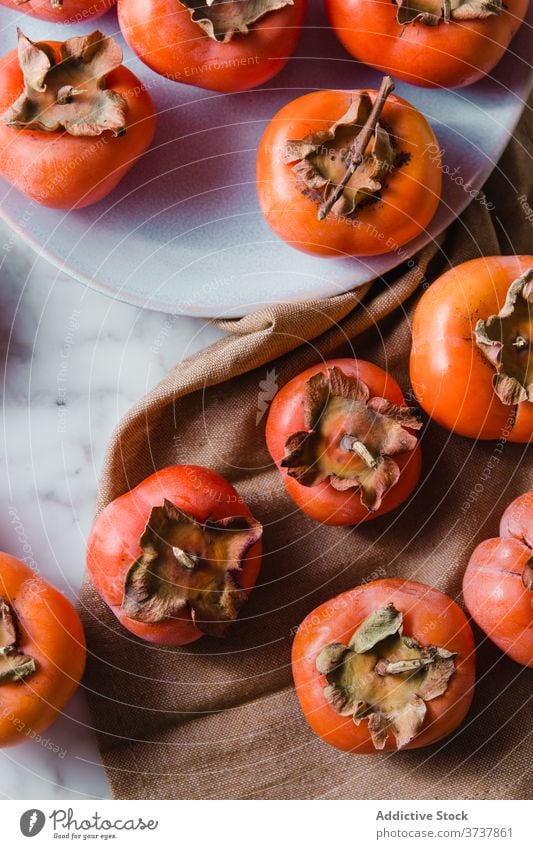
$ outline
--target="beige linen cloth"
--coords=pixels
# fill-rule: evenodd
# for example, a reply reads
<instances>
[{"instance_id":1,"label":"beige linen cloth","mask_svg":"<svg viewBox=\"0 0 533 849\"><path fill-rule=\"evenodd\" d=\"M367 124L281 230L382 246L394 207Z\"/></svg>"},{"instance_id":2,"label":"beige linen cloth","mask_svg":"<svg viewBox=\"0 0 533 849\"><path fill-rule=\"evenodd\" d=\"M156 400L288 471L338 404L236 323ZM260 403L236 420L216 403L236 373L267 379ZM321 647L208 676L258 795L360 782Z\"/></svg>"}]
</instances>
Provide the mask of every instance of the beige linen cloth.
<instances>
[{"instance_id":1,"label":"beige linen cloth","mask_svg":"<svg viewBox=\"0 0 533 849\"><path fill-rule=\"evenodd\" d=\"M104 764L114 795L119 798L336 798L525 798L531 785L530 711L531 674L506 658L477 631L478 681L473 706L463 726L446 741L418 751L362 756L340 753L315 737L301 714L291 681L290 654L294 629L317 604L371 577L400 576L426 582L461 601L461 579L472 549L481 539L495 535L504 506L533 483L525 446L471 441L450 435L429 421L423 431L424 472L420 488L402 510L355 529L322 527L294 508L265 449L262 402L298 372L321 359L344 354L369 359L388 369L407 392L411 316L422 287L451 265L482 254L531 253L533 231L522 196L532 197L532 169L528 145L533 126L524 119L484 191L494 210L475 200L440 242L422 251L414 268L401 268L371 286L327 300L270 307L242 319L220 323L228 336L179 365L125 416L108 447L100 488L99 509L156 470L175 463L204 464L230 479L264 525L264 558L260 580L228 640L206 638L179 650L145 645L122 629L87 580L79 601L90 649L85 683Z\"/></svg>"}]
</instances>

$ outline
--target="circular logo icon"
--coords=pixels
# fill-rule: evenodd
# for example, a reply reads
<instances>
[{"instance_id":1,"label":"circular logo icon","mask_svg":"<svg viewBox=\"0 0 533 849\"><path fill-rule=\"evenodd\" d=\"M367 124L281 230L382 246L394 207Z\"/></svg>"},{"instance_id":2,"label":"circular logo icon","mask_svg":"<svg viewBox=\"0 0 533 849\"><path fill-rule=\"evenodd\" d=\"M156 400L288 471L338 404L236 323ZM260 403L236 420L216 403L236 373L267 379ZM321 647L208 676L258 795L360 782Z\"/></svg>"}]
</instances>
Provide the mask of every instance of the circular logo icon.
<instances>
[{"instance_id":1,"label":"circular logo icon","mask_svg":"<svg viewBox=\"0 0 533 849\"><path fill-rule=\"evenodd\" d=\"M20 829L23 835L27 837L33 837L40 833L44 826L46 821L45 815L41 810L35 809L30 809L23 813L20 819Z\"/></svg>"}]
</instances>

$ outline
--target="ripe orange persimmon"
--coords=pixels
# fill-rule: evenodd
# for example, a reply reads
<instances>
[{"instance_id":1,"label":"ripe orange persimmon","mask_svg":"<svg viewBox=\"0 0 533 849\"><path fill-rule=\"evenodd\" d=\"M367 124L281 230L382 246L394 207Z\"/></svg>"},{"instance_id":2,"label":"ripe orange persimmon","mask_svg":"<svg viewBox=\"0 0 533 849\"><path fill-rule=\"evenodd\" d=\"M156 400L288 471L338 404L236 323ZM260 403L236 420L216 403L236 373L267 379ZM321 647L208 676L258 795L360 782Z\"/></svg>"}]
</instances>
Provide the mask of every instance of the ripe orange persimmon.
<instances>
[{"instance_id":1,"label":"ripe orange persimmon","mask_svg":"<svg viewBox=\"0 0 533 849\"><path fill-rule=\"evenodd\" d=\"M459 0L447 7L443 0L335 0L326 0L328 15L338 37L348 52L361 61L412 84L420 86L454 88L472 84L490 72L503 56L527 11L528 0Z\"/></svg>"},{"instance_id":2,"label":"ripe orange persimmon","mask_svg":"<svg viewBox=\"0 0 533 849\"><path fill-rule=\"evenodd\" d=\"M380 92L348 91L316 91L287 103L273 118L260 141L257 160L257 183L260 206L268 223L278 236L295 248L308 253L326 256L363 256L395 251L425 230L437 209L441 190L441 172L439 150L433 131L421 113L399 97L382 93L393 88L392 82L384 81ZM342 183L359 146L358 164L343 189ZM376 119L376 103L381 103Z\"/></svg>"},{"instance_id":3,"label":"ripe orange persimmon","mask_svg":"<svg viewBox=\"0 0 533 849\"><path fill-rule=\"evenodd\" d=\"M46 206L63 209L80 208L99 201L112 191L152 141L155 128L154 108L149 95L136 77L122 65L122 50L114 40L97 31L90 35L59 42L33 43L20 32L18 50L0 59L0 174L15 187L33 200Z\"/></svg>"},{"instance_id":4,"label":"ripe orange persimmon","mask_svg":"<svg viewBox=\"0 0 533 849\"><path fill-rule=\"evenodd\" d=\"M77 24L98 18L110 10L115 4L116 0L0 0L0 5L13 9L22 14L39 19L62 24Z\"/></svg>"},{"instance_id":5,"label":"ripe orange persimmon","mask_svg":"<svg viewBox=\"0 0 533 849\"><path fill-rule=\"evenodd\" d=\"M308 0L241 0L229 3L225 0L216 0L202 6L194 0L118 0L119 23L126 41L143 62L156 72L174 81L222 92L233 92L257 87L274 77L284 66L293 52L299 39Z\"/></svg>"},{"instance_id":6,"label":"ripe orange persimmon","mask_svg":"<svg viewBox=\"0 0 533 849\"><path fill-rule=\"evenodd\" d=\"M324 741L341 750L360 754L418 748L432 744L453 732L465 718L473 697L475 681L475 655L473 635L466 616L452 599L435 589L417 582L397 579L383 579L349 590L319 606L300 624L293 643L292 666L297 697L309 725Z\"/></svg>"},{"instance_id":7,"label":"ripe orange persimmon","mask_svg":"<svg viewBox=\"0 0 533 849\"><path fill-rule=\"evenodd\" d=\"M396 508L406 500L417 485L421 470L421 450L413 431L422 426L414 410L406 406L401 390L394 379L372 363L353 359L335 359L311 367L287 383L278 393L271 404L266 426L266 438L268 449L282 476L288 493L298 506L312 518L330 525L353 525L384 514Z\"/></svg>"},{"instance_id":8,"label":"ripe orange persimmon","mask_svg":"<svg viewBox=\"0 0 533 849\"><path fill-rule=\"evenodd\" d=\"M77 689L84 670L86 653L84 633L78 614L68 599L22 562L6 553L0 554L0 747L23 742L46 730L54 721Z\"/></svg>"},{"instance_id":9,"label":"ripe orange persimmon","mask_svg":"<svg viewBox=\"0 0 533 849\"><path fill-rule=\"evenodd\" d=\"M433 419L448 430L470 438L491 439L505 438L513 442L533 441L533 320L531 310L533 299L533 256L483 257L466 262L448 271L432 284L419 301L413 319L410 365L411 382L418 402Z\"/></svg>"},{"instance_id":10,"label":"ripe orange persimmon","mask_svg":"<svg viewBox=\"0 0 533 849\"><path fill-rule=\"evenodd\" d=\"M260 566L262 528L231 484L215 473L202 467L183 465L163 469L150 476L132 490L108 504L96 519L88 542L87 563L95 587L125 628L145 640L164 645L181 645L195 641L204 635L223 636L239 612L256 581Z\"/></svg>"},{"instance_id":11,"label":"ripe orange persimmon","mask_svg":"<svg viewBox=\"0 0 533 849\"><path fill-rule=\"evenodd\" d=\"M485 540L477 546L471 557L463 579L463 593L466 605L473 618L491 641L517 662L526 666L533 666L533 491L529 491L515 499L504 512L501 520L499 537Z\"/></svg>"}]
</instances>

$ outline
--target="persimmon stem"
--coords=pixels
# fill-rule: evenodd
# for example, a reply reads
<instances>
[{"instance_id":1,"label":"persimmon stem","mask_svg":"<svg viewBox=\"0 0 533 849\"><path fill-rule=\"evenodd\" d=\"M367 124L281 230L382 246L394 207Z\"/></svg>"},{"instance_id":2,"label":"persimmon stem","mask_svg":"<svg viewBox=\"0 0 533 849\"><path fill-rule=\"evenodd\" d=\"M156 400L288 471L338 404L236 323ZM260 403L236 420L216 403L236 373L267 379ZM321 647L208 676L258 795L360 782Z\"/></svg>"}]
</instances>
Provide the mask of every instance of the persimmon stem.
<instances>
[{"instance_id":1,"label":"persimmon stem","mask_svg":"<svg viewBox=\"0 0 533 849\"><path fill-rule=\"evenodd\" d=\"M378 467L378 462L369 451L366 447L363 442L350 435L346 434L342 439L340 444L342 449L356 453L365 463L370 468L374 469Z\"/></svg>"},{"instance_id":2,"label":"persimmon stem","mask_svg":"<svg viewBox=\"0 0 533 849\"><path fill-rule=\"evenodd\" d=\"M414 658L405 660L393 661L380 660L376 665L375 670L381 677L389 674L401 674L406 672L415 671L429 665L433 662L431 658L425 659L418 659Z\"/></svg>"},{"instance_id":3,"label":"persimmon stem","mask_svg":"<svg viewBox=\"0 0 533 849\"><path fill-rule=\"evenodd\" d=\"M173 546L172 549L174 556L179 562L183 566L187 569L193 569L197 567L199 560L199 558L193 555L191 555L182 549L178 547Z\"/></svg>"},{"instance_id":4,"label":"persimmon stem","mask_svg":"<svg viewBox=\"0 0 533 849\"><path fill-rule=\"evenodd\" d=\"M353 143L348 158L348 167L342 179L328 198L321 205L318 212L318 220L322 221L329 213L342 194L353 174L362 161L367 147L383 109L387 98L396 86L390 76L384 76L379 91L369 116Z\"/></svg>"},{"instance_id":5,"label":"persimmon stem","mask_svg":"<svg viewBox=\"0 0 533 849\"><path fill-rule=\"evenodd\" d=\"M512 344L513 346L519 350L523 350L528 349L529 345L527 341L523 336L519 335Z\"/></svg>"}]
</instances>

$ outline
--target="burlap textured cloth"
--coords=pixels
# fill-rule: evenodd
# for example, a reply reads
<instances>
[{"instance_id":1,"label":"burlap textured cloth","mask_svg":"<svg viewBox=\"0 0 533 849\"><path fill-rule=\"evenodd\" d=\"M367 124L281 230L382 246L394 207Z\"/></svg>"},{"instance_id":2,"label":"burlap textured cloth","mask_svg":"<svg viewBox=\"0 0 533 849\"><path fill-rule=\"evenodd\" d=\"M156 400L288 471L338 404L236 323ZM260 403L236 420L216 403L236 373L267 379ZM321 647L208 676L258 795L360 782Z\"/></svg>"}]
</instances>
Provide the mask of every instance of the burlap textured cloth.
<instances>
[{"instance_id":1,"label":"burlap textured cloth","mask_svg":"<svg viewBox=\"0 0 533 849\"><path fill-rule=\"evenodd\" d=\"M405 509L355 529L322 527L294 508L265 449L263 412L274 389L321 358L351 354L385 366L407 391L410 318L421 289L448 267L478 255L532 252L532 229L522 195L531 197L532 171L528 146L533 126L523 121L485 189L488 203L474 202L441 242L423 250L414 267L401 269L361 290L327 300L267 308L241 320L224 322L227 337L183 363L129 412L116 431L107 452L100 488L100 508L157 469L176 463L204 464L230 479L264 525L264 557L261 578L230 638L222 642L208 637L184 649L166 649L141 643L121 628L87 580L80 602L90 653L85 683L105 767L116 798L526 798L530 784L531 674L503 656L478 632L478 681L473 707L463 726L449 739L430 748L391 755L359 756L340 753L314 737L301 714L291 682L290 651L294 630L308 612L326 599L371 577L401 576L427 582L460 601L461 579L472 549L483 538L496 535L500 513L511 500L533 484L525 446L474 442L453 436L429 422L423 430L424 473L420 487Z\"/></svg>"}]
</instances>

